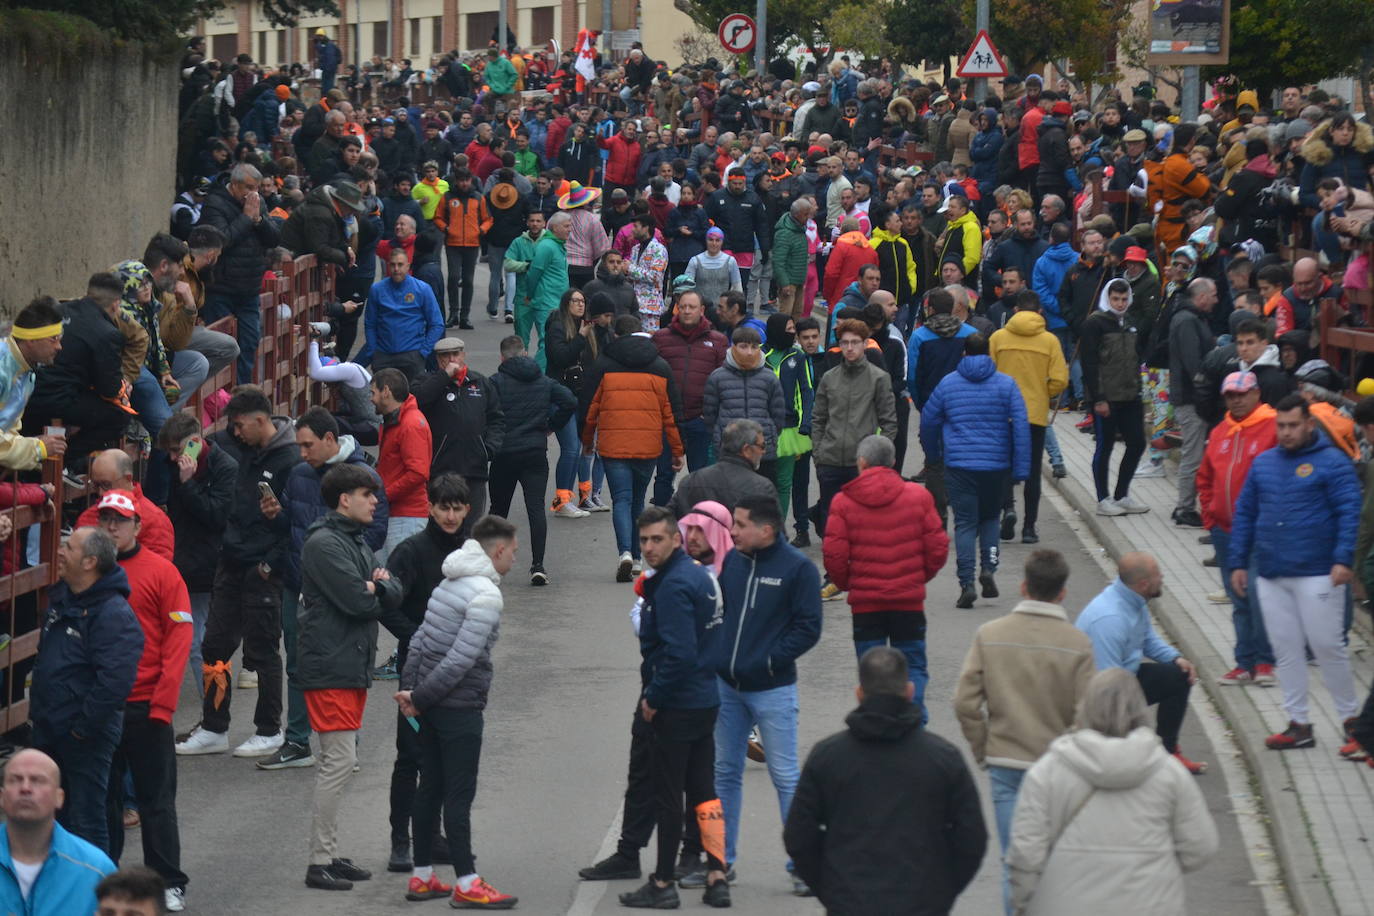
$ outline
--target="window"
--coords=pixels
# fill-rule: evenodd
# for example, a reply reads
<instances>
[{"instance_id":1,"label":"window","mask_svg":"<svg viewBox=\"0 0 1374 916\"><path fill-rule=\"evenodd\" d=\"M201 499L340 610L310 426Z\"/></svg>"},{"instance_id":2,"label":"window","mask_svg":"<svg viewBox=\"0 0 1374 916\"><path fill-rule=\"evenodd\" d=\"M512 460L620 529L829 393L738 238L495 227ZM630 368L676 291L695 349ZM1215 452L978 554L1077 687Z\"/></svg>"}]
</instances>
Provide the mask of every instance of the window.
<instances>
[{"instance_id":1,"label":"window","mask_svg":"<svg viewBox=\"0 0 1374 916\"><path fill-rule=\"evenodd\" d=\"M460 43L461 47L468 49L477 49L487 47L489 41L495 37L499 21L499 13L494 11L479 13L473 13L466 16L467 31L464 41Z\"/></svg>"},{"instance_id":2,"label":"window","mask_svg":"<svg viewBox=\"0 0 1374 916\"><path fill-rule=\"evenodd\" d=\"M441 16L437 16L430 19L431 29L432 53L436 55L442 54L444 50L443 43L443 21Z\"/></svg>"},{"instance_id":3,"label":"window","mask_svg":"<svg viewBox=\"0 0 1374 916\"><path fill-rule=\"evenodd\" d=\"M554 37L554 21L555 7L550 6L531 9L531 31L532 45L538 47L546 45L548 41Z\"/></svg>"},{"instance_id":4,"label":"window","mask_svg":"<svg viewBox=\"0 0 1374 916\"><path fill-rule=\"evenodd\" d=\"M373 23L372 32L372 56L381 56L384 60L392 56L388 41L389 23L384 20Z\"/></svg>"},{"instance_id":5,"label":"window","mask_svg":"<svg viewBox=\"0 0 1374 916\"><path fill-rule=\"evenodd\" d=\"M409 20L409 41L407 47L407 53L411 56L417 56L421 53L420 36L420 30L421 20L417 18Z\"/></svg>"},{"instance_id":6,"label":"window","mask_svg":"<svg viewBox=\"0 0 1374 916\"><path fill-rule=\"evenodd\" d=\"M257 33L257 38L256 59L264 68L268 66L268 52L267 54L269 33L265 31Z\"/></svg>"},{"instance_id":7,"label":"window","mask_svg":"<svg viewBox=\"0 0 1374 916\"><path fill-rule=\"evenodd\" d=\"M277 38L276 47L277 57L275 63L285 65L289 65L291 61L288 56L287 47L287 31L284 29L280 29L275 32Z\"/></svg>"},{"instance_id":8,"label":"window","mask_svg":"<svg viewBox=\"0 0 1374 916\"><path fill-rule=\"evenodd\" d=\"M234 33L214 35L211 41L211 53L213 58L225 65L232 63L238 52L238 36Z\"/></svg>"}]
</instances>

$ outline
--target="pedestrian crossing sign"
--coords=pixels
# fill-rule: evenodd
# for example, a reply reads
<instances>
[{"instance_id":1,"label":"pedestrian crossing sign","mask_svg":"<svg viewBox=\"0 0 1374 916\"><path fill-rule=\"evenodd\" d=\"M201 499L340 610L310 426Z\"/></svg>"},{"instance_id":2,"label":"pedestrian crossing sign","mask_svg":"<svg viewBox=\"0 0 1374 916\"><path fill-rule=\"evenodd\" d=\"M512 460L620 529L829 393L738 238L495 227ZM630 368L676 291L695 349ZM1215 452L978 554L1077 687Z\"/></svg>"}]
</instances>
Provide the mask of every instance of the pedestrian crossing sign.
<instances>
[{"instance_id":1,"label":"pedestrian crossing sign","mask_svg":"<svg viewBox=\"0 0 1374 916\"><path fill-rule=\"evenodd\" d=\"M992 42L986 30L980 30L959 65L957 75L963 78L996 77L1003 77L1007 75L1007 69L999 53Z\"/></svg>"}]
</instances>

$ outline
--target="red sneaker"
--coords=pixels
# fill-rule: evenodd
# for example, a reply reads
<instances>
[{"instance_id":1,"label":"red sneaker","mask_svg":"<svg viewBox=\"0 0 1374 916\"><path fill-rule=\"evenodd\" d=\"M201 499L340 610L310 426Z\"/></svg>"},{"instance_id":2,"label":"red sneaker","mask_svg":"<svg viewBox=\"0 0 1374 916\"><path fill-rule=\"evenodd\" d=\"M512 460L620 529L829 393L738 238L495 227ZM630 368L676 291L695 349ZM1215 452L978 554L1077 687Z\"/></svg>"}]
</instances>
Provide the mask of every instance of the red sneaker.
<instances>
[{"instance_id":1,"label":"red sneaker","mask_svg":"<svg viewBox=\"0 0 1374 916\"><path fill-rule=\"evenodd\" d=\"M1264 740L1267 748L1277 750L1308 748L1315 746L1315 739L1310 724L1303 725L1290 721L1287 727L1284 731L1271 735Z\"/></svg>"},{"instance_id":2,"label":"red sneaker","mask_svg":"<svg viewBox=\"0 0 1374 916\"><path fill-rule=\"evenodd\" d=\"M408 889L405 896L408 901L420 901L445 897L453 891L452 886L443 884L435 874L431 874L427 882L417 877L412 876L409 880Z\"/></svg>"},{"instance_id":3,"label":"red sneaker","mask_svg":"<svg viewBox=\"0 0 1374 916\"><path fill-rule=\"evenodd\" d=\"M1357 719L1353 717L1346 720L1343 724L1343 729L1346 741L1339 752L1342 757L1354 761L1361 761L1367 759L1369 755L1354 737L1352 729Z\"/></svg>"},{"instance_id":4,"label":"red sneaker","mask_svg":"<svg viewBox=\"0 0 1374 916\"><path fill-rule=\"evenodd\" d=\"M490 909L512 909L517 905L518 898L498 891L479 877L469 890L465 892L458 886L454 887L450 904L451 908Z\"/></svg>"},{"instance_id":5,"label":"red sneaker","mask_svg":"<svg viewBox=\"0 0 1374 916\"><path fill-rule=\"evenodd\" d=\"M1237 667L1216 679L1219 686L1246 686L1254 683L1254 679L1251 674L1247 669L1241 667Z\"/></svg>"},{"instance_id":6,"label":"red sneaker","mask_svg":"<svg viewBox=\"0 0 1374 916\"><path fill-rule=\"evenodd\" d=\"M1253 674L1253 680L1257 685L1265 687L1271 686L1276 683L1275 669L1272 664L1259 663L1255 667Z\"/></svg>"},{"instance_id":7,"label":"red sneaker","mask_svg":"<svg viewBox=\"0 0 1374 916\"><path fill-rule=\"evenodd\" d=\"M1206 773L1208 766L1207 762L1196 762L1191 760L1182 754L1181 751L1176 750L1172 756L1182 764L1192 775L1201 775Z\"/></svg>"}]
</instances>

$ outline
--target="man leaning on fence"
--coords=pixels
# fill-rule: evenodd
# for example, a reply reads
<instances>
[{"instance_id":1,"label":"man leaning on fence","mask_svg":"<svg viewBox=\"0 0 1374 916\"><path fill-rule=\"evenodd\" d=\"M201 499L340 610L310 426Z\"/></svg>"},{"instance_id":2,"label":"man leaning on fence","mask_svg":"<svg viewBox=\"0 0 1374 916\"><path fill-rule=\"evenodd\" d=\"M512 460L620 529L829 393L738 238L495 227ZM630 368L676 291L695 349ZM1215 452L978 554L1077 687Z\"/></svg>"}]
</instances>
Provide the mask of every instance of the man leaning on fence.
<instances>
[{"instance_id":1,"label":"man leaning on fence","mask_svg":"<svg viewBox=\"0 0 1374 916\"><path fill-rule=\"evenodd\" d=\"M21 436L19 432L24 411L34 387L36 367L50 365L60 351L63 328L62 317L54 300L40 296L18 313L4 347L0 349L0 466L15 470L33 470L49 454L63 454L66 446L65 434L30 437Z\"/></svg>"}]
</instances>

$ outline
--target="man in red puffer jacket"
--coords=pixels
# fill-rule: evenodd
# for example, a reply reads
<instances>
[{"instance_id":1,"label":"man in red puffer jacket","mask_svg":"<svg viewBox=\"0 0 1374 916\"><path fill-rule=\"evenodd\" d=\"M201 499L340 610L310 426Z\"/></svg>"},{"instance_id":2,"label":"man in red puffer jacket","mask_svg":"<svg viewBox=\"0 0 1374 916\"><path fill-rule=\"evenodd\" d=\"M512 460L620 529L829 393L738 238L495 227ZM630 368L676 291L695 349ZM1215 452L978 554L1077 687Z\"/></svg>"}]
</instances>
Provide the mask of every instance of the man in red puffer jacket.
<instances>
[{"instance_id":1,"label":"man in red puffer jacket","mask_svg":"<svg viewBox=\"0 0 1374 916\"><path fill-rule=\"evenodd\" d=\"M825 569L832 583L847 592L853 618L853 635L857 656L876 646L889 644L907 656L910 679L915 689L914 702L921 706L923 721L928 718L922 698L928 678L925 645L924 589L946 562L950 544L932 497L922 485L906 481L894 470L895 448L890 438L873 434L860 441L857 453L858 477L843 486L832 502L826 525L823 553Z\"/></svg>"}]
</instances>

